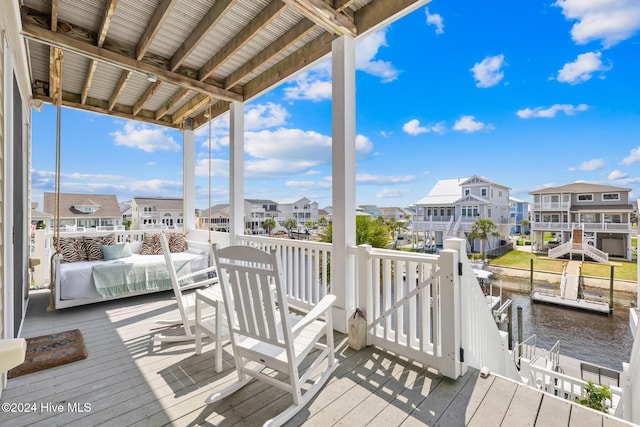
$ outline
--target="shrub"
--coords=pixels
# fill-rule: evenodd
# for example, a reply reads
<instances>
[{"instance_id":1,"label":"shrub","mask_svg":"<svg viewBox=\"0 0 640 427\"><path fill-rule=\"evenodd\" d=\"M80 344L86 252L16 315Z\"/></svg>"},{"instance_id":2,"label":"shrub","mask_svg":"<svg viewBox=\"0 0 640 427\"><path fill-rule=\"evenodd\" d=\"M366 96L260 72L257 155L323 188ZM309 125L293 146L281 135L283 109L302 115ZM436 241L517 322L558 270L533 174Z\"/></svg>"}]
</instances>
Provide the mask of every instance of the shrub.
<instances>
[{"instance_id":1,"label":"shrub","mask_svg":"<svg viewBox=\"0 0 640 427\"><path fill-rule=\"evenodd\" d=\"M578 399L578 403L599 411L607 413L606 400L612 400L612 393L607 385L599 386L595 385L592 380L587 380L587 386L584 390L584 398Z\"/></svg>"}]
</instances>

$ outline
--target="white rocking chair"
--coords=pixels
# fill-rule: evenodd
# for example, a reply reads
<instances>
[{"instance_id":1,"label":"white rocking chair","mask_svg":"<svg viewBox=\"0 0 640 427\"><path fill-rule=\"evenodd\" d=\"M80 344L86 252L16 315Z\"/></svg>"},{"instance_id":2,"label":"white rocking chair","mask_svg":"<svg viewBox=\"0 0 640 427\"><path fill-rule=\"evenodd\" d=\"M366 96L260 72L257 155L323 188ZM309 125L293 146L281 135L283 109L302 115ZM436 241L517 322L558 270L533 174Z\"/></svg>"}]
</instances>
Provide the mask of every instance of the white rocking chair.
<instances>
[{"instance_id":1,"label":"white rocking chair","mask_svg":"<svg viewBox=\"0 0 640 427\"><path fill-rule=\"evenodd\" d=\"M236 382L209 396L204 402L210 404L234 393L255 378L285 390L292 394L294 404L264 424L271 426L280 425L290 419L307 404L326 382L336 366L334 350L331 308L336 299L335 295L327 295L305 316L300 320L289 314L281 263L274 249L270 254L248 246L231 246L220 250L214 244L213 253L220 277L225 308L229 324L230 336L238 378ZM313 349L320 349L309 367L301 373L300 366ZM302 389L323 362L327 364L304 393ZM261 372L265 367L289 376L283 380ZM326 336L326 343L318 342L322 336ZM325 321L319 320L322 315Z\"/></svg>"},{"instance_id":2,"label":"white rocking chair","mask_svg":"<svg viewBox=\"0 0 640 427\"><path fill-rule=\"evenodd\" d=\"M219 286L211 286L218 283L218 278L216 274L217 269L210 260L210 267L186 274L178 276L175 266L172 259L166 235L160 232L160 241L163 251L167 268L178 307L179 317L157 320L155 323L167 325L182 325L184 329L184 335L165 335L161 333L154 335L153 340L163 342L177 342L195 340L195 335L192 331L195 321L195 308L196 304L195 295L195 289L210 286L201 291L216 299L221 299L222 297ZM194 282L198 278L202 279ZM193 292L184 292L189 290Z\"/></svg>"}]
</instances>

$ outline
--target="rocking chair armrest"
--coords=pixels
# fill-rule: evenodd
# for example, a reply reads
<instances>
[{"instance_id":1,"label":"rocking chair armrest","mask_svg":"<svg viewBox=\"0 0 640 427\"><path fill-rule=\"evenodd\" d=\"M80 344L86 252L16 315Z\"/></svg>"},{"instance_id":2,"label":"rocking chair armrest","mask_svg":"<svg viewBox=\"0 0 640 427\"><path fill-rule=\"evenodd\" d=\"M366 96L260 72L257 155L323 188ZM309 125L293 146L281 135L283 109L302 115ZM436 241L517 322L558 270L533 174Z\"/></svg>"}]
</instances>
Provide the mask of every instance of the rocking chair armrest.
<instances>
[{"instance_id":1,"label":"rocking chair armrest","mask_svg":"<svg viewBox=\"0 0 640 427\"><path fill-rule=\"evenodd\" d=\"M185 285L180 287L180 291L184 291L196 288L200 288L205 287L219 283L218 279L219 278L215 277L214 278L210 278L206 279L190 284Z\"/></svg>"},{"instance_id":2,"label":"rocking chair armrest","mask_svg":"<svg viewBox=\"0 0 640 427\"><path fill-rule=\"evenodd\" d=\"M202 275L206 273L215 272L217 272L217 268L215 265L204 269L182 275L177 278L180 280L188 279Z\"/></svg>"},{"instance_id":3,"label":"rocking chair armrest","mask_svg":"<svg viewBox=\"0 0 640 427\"><path fill-rule=\"evenodd\" d=\"M328 294L320 300L318 304L310 311L298 322L292 327L292 332L294 335L301 330L306 326L316 320L322 315L326 312L331 309L336 300L336 296L332 294Z\"/></svg>"}]
</instances>

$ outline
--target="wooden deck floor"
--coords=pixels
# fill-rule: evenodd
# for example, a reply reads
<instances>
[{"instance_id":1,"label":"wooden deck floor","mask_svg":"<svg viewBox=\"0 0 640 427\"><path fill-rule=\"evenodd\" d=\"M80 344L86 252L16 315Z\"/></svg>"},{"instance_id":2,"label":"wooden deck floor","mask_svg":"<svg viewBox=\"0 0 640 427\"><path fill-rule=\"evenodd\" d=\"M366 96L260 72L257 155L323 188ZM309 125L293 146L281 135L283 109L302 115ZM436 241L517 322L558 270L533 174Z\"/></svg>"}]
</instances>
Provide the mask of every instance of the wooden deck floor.
<instances>
[{"instance_id":1,"label":"wooden deck floor","mask_svg":"<svg viewBox=\"0 0 640 427\"><path fill-rule=\"evenodd\" d=\"M140 426L259 425L292 403L290 397L278 389L254 382L232 396L212 405L204 405L203 400L214 390L235 378L229 344L224 347L224 371L217 375L213 370L213 351L211 343L206 346L202 355L195 356L192 344L153 344L150 338L160 328L152 322L174 311L170 293L163 293L50 312L46 312L48 293L40 291L32 295L22 335L28 337L78 328L82 331L89 355L87 359L9 380L2 402L35 404L36 412L0 413L0 425L23 426ZM429 368L373 347L356 352L346 347L345 336L336 336L339 364L333 376L315 399L286 425L325 426L334 425L363 426L437 425L446 426L604 426L627 425L620 421L492 375L483 380L473 368L463 377L455 381L443 377ZM69 404L90 405L90 410L83 412L68 410ZM53 412L48 405L62 404L65 409L60 413Z\"/></svg>"}]
</instances>

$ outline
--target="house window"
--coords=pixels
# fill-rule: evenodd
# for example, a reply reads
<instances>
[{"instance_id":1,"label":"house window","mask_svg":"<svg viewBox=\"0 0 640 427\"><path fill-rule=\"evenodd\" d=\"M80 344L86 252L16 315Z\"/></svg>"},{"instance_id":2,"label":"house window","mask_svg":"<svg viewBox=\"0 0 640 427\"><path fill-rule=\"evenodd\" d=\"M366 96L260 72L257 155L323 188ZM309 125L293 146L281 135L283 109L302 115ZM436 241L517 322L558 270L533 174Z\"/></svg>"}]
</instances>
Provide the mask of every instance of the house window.
<instances>
[{"instance_id":1,"label":"house window","mask_svg":"<svg viewBox=\"0 0 640 427\"><path fill-rule=\"evenodd\" d=\"M582 221L582 222L587 223L595 223L596 221L596 217L595 213L585 213L581 215Z\"/></svg>"},{"instance_id":2,"label":"house window","mask_svg":"<svg viewBox=\"0 0 640 427\"><path fill-rule=\"evenodd\" d=\"M593 201L593 194L578 194L577 196L577 200L581 202L589 202Z\"/></svg>"},{"instance_id":3,"label":"house window","mask_svg":"<svg viewBox=\"0 0 640 427\"><path fill-rule=\"evenodd\" d=\"M605 223L620 223L622 222L622 218L621 214L609 214L605 213L603 216L603 219Z\"/></svg>"},{"instance_id":4,"label":"house window","mask_svg":"<svg viewBox=\"0 0 640 427\"><path fill-rule=\"evenodd\" d=\"M487 195L487 188L482 188L481 191L481 195L482 197L486 197Z\"/></svg>"},{"instance_id":5,"label":"house window","mask_svg":"<svg viewBox=\"0 0 640 427\"><path fill-rule=\"evenodd\" d=\"M618 193L603 193L602 196L602 200L605 201L615 201L620 200L620 194Z\"/></svg>"},{"instance_id":6,"label":"house window","mask_svg":"<svg viewBox=\"0 0 640 427\"><path fill-rule=\"evenodd\" d=\"M470 194L470 189L466 188L464 190L464 195L467 196Z\"/></svg>"}]
</instances>

